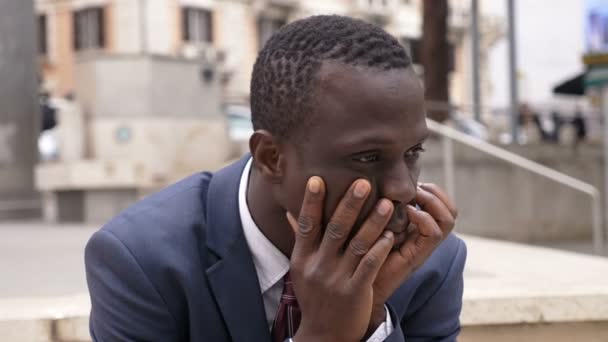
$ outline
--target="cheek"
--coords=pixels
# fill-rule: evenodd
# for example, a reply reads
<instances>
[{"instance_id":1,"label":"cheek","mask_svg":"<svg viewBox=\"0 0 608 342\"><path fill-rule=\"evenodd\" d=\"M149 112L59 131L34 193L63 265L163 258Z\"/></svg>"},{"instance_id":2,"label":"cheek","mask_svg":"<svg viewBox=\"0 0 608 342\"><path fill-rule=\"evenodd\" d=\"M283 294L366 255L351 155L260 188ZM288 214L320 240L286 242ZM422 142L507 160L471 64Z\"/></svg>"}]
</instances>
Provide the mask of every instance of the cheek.
<instances>
[{"instance_id":1,"label":"cheek","mask_svg":"<svg viewBox=\"0 0 608 342\"><path fill-rule=\"evenodd\" d=\"M326 188L326 194L324 203L323 220L324 225L326 225L337 208L339 204L355 180L359 178L365 178L342 169L337 168L335 169L328 169L320 170L317 174L323 178Z\"/></svg>"},{"instance_id":2,"label":"cheek","mask_svg":"<svg viewBox=\"0 0 608 342\"><path fill-rule=\"evenodd\" d=\"M351 232L353 236L358 230L358 229L373 209L378 199L378 194L379 194L377 181L374 177L356 176L346 177L342 175L341 179L347 178L346 183L342 180L327 184L327 190L328 190L325 202L324 214L324 218L323 222L325 226L328 222L354 181L361 178L366 179L371 183L371 191L367 199L362 208Z\"/></svg>"},{"instance_id":3,"label":"cheek","mask_svg":"<svg viewBox=\"0 0 608 342\"><path fill-rule=\"evenodd\" d=\"M306 189L307 179L303 178L304 179L294 179L288 182L286 182L280 191L280 195L278 195L282 197L282 202L288 211L295 217L299 215L304 197L305 189Z\"/></svg>"},{"instance_id":4,"label":"cheek","mask_svg":"<svg viewBox=\"0 0 608 342\"><path fill-rule=\"evenodd\" d=\"M279 199L281 207L290 212L293 216L297 218L300 212L308 179L305 172L302 172L302 168L299 164L297 160L291 160L286 167L285 175L279 187L275 188L274 196Z\"/></svg>"},{"instance_id":5,"label":"cheek","mask_svg":"<svg viewBox=\"0 0 608 342\"><path fill-rule=\"evenodd\" d=\"M414 184L417 184L421 171L420 164L419 162L415 162L412 166L408 167L410 168L410 175L411 179Z\"/></svg>"},{"instance_id":6,"label":"cheek","mask_svg":"<svg viewBox=\"0 0 608 342\"><path fill-rule=\"evenodd\" d=\"M327 223L337 208L341 200L348 190L351 183L347 183L343 181L338 181L336 178L329 176L322 177L324 178L326 185L326 195L324 203L323 218L324 224L328 224Z\"/></svg>"}]
</instances>

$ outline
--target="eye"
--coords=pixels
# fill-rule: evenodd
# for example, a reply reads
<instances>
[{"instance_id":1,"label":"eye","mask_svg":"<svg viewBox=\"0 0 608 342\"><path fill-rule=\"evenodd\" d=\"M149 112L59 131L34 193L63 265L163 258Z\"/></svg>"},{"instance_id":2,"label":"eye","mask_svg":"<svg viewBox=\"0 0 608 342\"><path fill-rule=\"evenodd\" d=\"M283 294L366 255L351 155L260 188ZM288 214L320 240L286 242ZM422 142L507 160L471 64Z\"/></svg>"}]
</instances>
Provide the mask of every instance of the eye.
<instances>
[{"instance_id":1,"label":"eye","mask_svg":"<svg viewBox=\"0 0 608 342\"><path fill-rule=\"evenodd\" d=\"M419 155L425 151L425 149L420 145L411 149L405 153L404 157L409 160L416 160L421 156Z\"/></svg>"},{"instance_id":2,"label":"eye","mask_svg":"<svg viewBox=\"0 0 608 342\"><path fill-rule=\"evenodd\" d=\"M353 161L355 161L361 163L371 163L375 162L379 160L379 154L377 153L366 153L362 154L356 155L352 157Z\"/></svg>"}]
</instances>

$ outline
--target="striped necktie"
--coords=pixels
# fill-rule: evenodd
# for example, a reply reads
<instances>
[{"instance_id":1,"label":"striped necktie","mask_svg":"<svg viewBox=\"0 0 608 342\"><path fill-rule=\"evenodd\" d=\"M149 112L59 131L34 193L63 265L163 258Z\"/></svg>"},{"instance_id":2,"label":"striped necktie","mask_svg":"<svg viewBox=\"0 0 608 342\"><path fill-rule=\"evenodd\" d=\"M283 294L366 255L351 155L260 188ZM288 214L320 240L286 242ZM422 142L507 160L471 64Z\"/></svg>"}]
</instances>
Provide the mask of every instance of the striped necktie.
<instances>
[{"instance_id":1,"label":"striped necktie","mask_svg":"<svg viewBox=\"0 0 608 342\"><path fill-rule=\"evenodd\" d=\"M300 323L301 318L301 314L290 277L289 271L284 278L284 288L281 296L279 308L273 325L272 333L273 341L276 342L282 342L286 339L294 336Z\"/></svg>"}]
</instances>

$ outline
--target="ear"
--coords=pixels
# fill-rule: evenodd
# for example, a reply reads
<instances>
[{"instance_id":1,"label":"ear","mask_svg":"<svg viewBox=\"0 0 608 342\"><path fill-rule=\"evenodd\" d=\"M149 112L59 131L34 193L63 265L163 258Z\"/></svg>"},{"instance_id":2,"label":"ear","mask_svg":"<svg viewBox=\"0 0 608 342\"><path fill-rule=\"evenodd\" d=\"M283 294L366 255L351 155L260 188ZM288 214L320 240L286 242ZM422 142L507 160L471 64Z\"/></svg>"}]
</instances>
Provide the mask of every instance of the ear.
<instances>
[{"instance_id":1,"label":"ear","mask_svg":"<svg viewBox=\"0 0 608 342\"><path fill-rule=\"evenodd\" d=\"M251 152L254 162L254 167L260 172L262 176L268 179L273 183L280 183L283 178L285 169L284 158L280 141L269 132L265 130L259 130L254 132L249 141L250 152Z\"/></svg>"}]
</instances>

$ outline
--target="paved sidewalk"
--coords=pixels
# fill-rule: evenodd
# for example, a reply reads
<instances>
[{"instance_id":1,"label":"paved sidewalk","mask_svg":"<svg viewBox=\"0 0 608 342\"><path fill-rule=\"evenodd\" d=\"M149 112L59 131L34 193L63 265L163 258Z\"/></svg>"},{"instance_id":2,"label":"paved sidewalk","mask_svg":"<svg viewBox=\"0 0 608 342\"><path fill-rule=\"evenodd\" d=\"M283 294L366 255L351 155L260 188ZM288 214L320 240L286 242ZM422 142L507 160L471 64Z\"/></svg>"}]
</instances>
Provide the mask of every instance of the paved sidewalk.
<instances>
[{"instance_id":1,"label":"paved sidewalk","mask_svg":"<svg viewBox=\"0 0 608 342\"><path fill-rule=\"evenodd\" d=\"M535 339L562 341L580 340L591 341L589 337L608 332L608 258L598 257L546 248L530 246L462 235L468 247L468 259L465 271L465 285L464 302L461 320L464 327L463 341L472 342L495 339L495 327L500 326L504 331L505 338L496 341L509 341L514 336L551 336ZM84 274L83 253L87 240L98 227L91 225L48 225L38 222L0 222L0 341L90 341L88 334L88 314L90 306ZM572 336L562 336L563 329L571 330Z\"/></svg>"},{"instance_id":2,"label":"paved sidewalk","mask_svg":"<svg viewBox=\"0 0 608 342\"><path fill-rule=\"evenodd\" d=\"M0 221L0 286L0 299L15 297L37 297L60 296L87 292L84 274L84 247L89 238L99 227L90 225L64 224L60 225L51 225L40 222L12 222Z\"/></svg>"}]
</instances>

